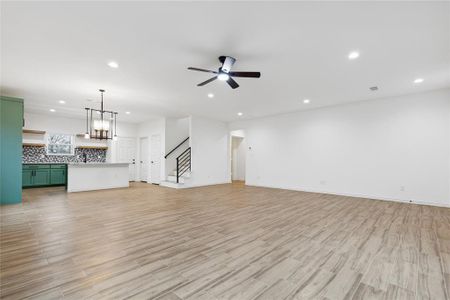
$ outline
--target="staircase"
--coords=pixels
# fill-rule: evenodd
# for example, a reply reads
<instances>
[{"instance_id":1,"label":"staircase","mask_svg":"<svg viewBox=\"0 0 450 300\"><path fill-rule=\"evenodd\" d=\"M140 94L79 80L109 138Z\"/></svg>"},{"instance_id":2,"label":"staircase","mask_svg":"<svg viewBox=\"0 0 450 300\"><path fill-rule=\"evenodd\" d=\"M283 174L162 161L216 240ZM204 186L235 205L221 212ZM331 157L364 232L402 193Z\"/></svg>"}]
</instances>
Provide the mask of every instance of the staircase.
<instances>
[{"instance_id":1,"label":"staircase","mask_svg":"<svg viewBox=\"0 0 450 300\"><path fill-rule=\"evenodd\" d=\"M175 169L172 173L167 176L167 180L160 183L160 186L164 186L167 187L180 189L189 187L189 180L191 176L191 172L186 172L182 175L178 177L178 184L177 181L176 171Z\"/></svg>"},{"instance_id":2,"label":"staircase","mask_svg":"<svg viewBox=\"0 0 450 300\"><path fill-rule=\"evenodd\" d=\"M172 170L167 176L166 181L162 181L159 185L174 188L183 188L187 187L187 184L191 176L191 147L186 148L181 154L176 157L176 169ZM176 150L186 142L190 138L188 137L179 144L166 155L165 158L166 159Z\"/></svg>"}]
</instances>

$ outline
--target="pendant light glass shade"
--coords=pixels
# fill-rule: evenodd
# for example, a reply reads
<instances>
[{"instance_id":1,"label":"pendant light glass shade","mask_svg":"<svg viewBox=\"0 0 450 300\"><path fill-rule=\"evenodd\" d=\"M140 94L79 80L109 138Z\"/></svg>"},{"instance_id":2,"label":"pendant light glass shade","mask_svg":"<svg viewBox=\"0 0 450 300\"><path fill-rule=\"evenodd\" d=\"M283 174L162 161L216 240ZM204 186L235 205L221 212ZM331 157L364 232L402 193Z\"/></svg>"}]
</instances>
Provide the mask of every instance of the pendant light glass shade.
<instances>
[{"instance_id":1,"label":"pendant light glass shade","mask_svg":"<svg viewBox=\"0 0 450 300\"><path fill-rule=\"evenodd\" d=\"M99 119L101 120L94 120L94 130L98 130L109 131L110 125L110 121L108 120L103 120Z\"/></svg>"}]
</instances>

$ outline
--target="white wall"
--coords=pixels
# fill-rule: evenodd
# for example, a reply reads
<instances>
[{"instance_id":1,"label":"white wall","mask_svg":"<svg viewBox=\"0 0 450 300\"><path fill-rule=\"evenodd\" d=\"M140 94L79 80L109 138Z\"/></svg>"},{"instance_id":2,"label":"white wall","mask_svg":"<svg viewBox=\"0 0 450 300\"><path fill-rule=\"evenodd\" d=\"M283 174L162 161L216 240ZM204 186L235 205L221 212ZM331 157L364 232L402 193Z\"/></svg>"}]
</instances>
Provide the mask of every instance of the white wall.
<instances>
[{"instance_id":1,"label":"white wall","mask_svg":"<svg viewBox=\"0 0 450 300\"><path fill-rule=\"evenodd\" d=\"M190 120L188 116L187 118L174 119L176 118L167 118L165 121L166 125L165 130L165 151L164 155L168 153L181 142L186 139L189 135L189 124ZM165 169L167 174L176 169L176 157L178 156L189 147L189 142L187 141L170 155L165 161Z\"/></svg>"},{"instance_id":2,"label":"white wall","mask_svg":"<svg viewBox=\"0 0 450 300\"><path fill-rule=\"evenodd\" d=\"M229 157L229 136L227 124L219 121L211 120L194 116L190 116L190 145L192 149L192 176L189 182L189 186L198 186L216 184L226 183L230 182Z\"/></svg>"},{"instance_id":3,"label":"white wall","mask_svg":"<svg viewBox=\"0 0 450 300\"><path fill-rule=\"evenodd\" d=\"M85 133L86 129L86 119L62 117L55 114L54 116L50 115L30 113L24 113L25 122L24 129L41 130L51 133L62 133L75 135ZM75 138L75 145L95 145L108 146L107 157L107 162L115 162L115 143L112 141L102 141L93 139L87 140L83 138ZM137 137L137 125L135 124L117 122L117 133L119 137ZM45 143L45 137L40 135L24 134L23 138L25 142Z\"/></svg>"},{"instance_id":4,"label":"white wall","mask_svg":"<svg viewBox=\"0 0 450 300\"><path fill-rule=\"evenodd\" d=\"M245 129L247 146L252 150L247 150L246 183L251 185L359 196L363 197L450 206L450 89L404 96L360 102L352 104L293 113L271 117L240 122L230 124L230 129Z\"/></svg>"},{"instance_id":5,"label":"white wall","mask_svg":"<svg viewBox=\"0 0 450 300\"><path fill-rule=\"evenodd\" d=\"M85 133L86 129L86 120L84 119L63 117L56 115L52 116L48 115L31 113L25 113L24 116L25 120L25 124L24 128L28 129L43 130L56 133L77 134L81 134ZM117 127L118 136L127 137L136 137L137 129L137 125L135 124L118 122Z\"/></svg>"},{"instance_id":6,"label":"white wall","mask_svg":"<svg viewBox=\"0 0 450 300\"><path fill-rule=\"evenodd\" d=\"M167 152L171 150L187 137L189 137L189 117L177 119L173 118L168 118L165 120L166 124L165 134L166 136L166 144L165 151Z\"/></svg>"}]
</instances>

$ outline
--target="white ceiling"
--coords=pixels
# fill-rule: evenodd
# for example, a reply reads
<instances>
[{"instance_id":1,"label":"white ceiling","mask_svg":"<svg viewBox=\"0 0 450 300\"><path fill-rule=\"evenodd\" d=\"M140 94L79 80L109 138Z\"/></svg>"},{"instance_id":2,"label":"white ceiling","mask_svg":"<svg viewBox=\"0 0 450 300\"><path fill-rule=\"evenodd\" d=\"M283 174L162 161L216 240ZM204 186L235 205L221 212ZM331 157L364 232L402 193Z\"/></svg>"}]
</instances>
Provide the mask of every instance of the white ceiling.
<instances>
[{"instance_id":1,"label":"white ceiling","mask_svg":"<svg viewBox=\"0 0 450 300\"><path fill-rule=\"evenodd\" d=\"M243 118L252 118L285 112L339 104L349 102L417 92L450 86L450 2L186 2L35 2L2 2L1 19L1 94L24 97L26 111L49 113L50 108L57 109L57 114L84 116L84 107L95 105L99 97L98 88L106 88L106 108L118 110L120 120L139 122L157 115L171 116L200 115L226 121L238 120L237 112L244 112ZM224 82L216 81L202 88L195 85L209 78L209 74L185 70L189 66L215 69L219 67L218 55L228 55L238 58L233 70L262 71L261 79L236 79L241 87L233 91ZM353 50L360 51L360 58L349 62L346 55ZM111 60L119 62L119 69L112 69L106 65ZM426 79L422 84L414 84L413 80L419 77ZM380 91L370 92L370 86L378 86ZM304 98L312 99L309 105L301 103ZM214 100L207 97L209 92L216 94ZM58 104L58 100L66 100L66 105Z\"/></svg>"}]
</instances>

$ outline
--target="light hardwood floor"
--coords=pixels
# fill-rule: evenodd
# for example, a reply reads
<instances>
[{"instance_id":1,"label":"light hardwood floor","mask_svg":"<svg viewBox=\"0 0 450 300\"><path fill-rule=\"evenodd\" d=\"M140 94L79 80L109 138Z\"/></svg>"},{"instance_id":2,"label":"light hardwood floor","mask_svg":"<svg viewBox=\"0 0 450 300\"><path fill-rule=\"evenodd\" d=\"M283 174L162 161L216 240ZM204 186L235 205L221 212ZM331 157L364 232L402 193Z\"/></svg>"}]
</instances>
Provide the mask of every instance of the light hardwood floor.
<instances>
[{"instance_id":1,"label":"light hardwood floor","mask_svg":"<svg viewBox=\"0 0 450 300\"><path fill-rule=\"evenodd\" d=\"M29 189L25 191L23 205L1 207L1 298L6 299L36 298L101 299L133 298L138 299L352 299L448 299L450 292L450 209L283 190L249 187L239 184L233 184L183 190L177 190L137 183L128 189L66 194L62 188Z\"/></svg>"}]
</instances>

